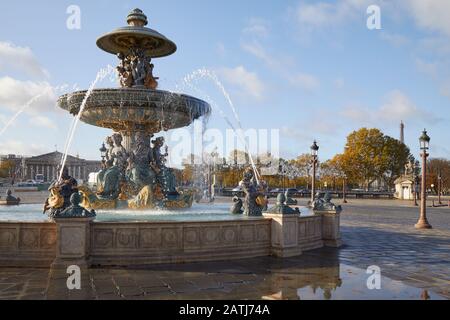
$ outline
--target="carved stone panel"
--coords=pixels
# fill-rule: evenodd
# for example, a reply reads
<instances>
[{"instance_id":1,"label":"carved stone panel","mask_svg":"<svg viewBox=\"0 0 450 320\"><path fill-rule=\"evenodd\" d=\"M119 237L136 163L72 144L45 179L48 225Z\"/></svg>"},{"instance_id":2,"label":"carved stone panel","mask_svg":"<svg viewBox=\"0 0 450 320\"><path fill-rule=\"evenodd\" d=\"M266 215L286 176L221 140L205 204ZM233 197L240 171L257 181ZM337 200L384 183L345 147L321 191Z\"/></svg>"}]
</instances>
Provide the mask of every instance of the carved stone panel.
<instances>
[{"instance_id":1,"label":"carved stone panel","mask_svg":"<svg viewBox=\"0 0 450 320\"><path fill-rule=\"evenodd\" d=\"M40 248L43 249L54 249L56 245L56 237L57 239L56 233L56 229L44 228L43 227L40 231Z\"/></svg>"},{"instance_id":2,"label":"carved stone panel","mask_svg":"<svg viewBox=\"0 0 450 320\"><path fill-rule=\"evenodd\" d=\"M299 238L303 238L306 237L306 221L300 221L298 226L298 230Z\"/></svg>"},{"instance_id":3,"label":"carved stone panel","mask_svg":"<svg viewBox=\"0 0 450 320\"><path fill-rule=\"evenodd\" d=\"M297 225L298 225L297 221L290 221L285 223L284 232L284 244L286 245L290 245L297 244Z\"/></svg>"},{"instance_id":4,"label":"carved stone panel","mask_svg":"<svg viewBox=\"0 0 450 320\"><path fill-rule=\"evenodd\" d=\"M162 247L165 249L169 248L172 249L179 248L180 246L180 229L178 228L162 228L161 233L162 231Z\"/></svg>"},{"instance_id":5,"label":"carved stone panel","mask_svg":"<svg viewBox=\"0 0 450 320\"><path fill-rule=\"evenodd\" d=\"M17 242L18 236L17 234L18 232L16 228L1 228L0 231L0 248L10 249L17 248Z\"/></svg>"},{"instance_id":6,"label":"carved stone panel","mask_svg":"<svg viewBox=\"0 0 450 320\"><path fill-rule=\"evenodd\" d=\"M258 225L256 228L256 240L259 241L263 242L264 241L270 241L270 229L269 225Z\"/></svg>"},{"instance_id":7,"label":"carved stone panel","mask_svg":"<svg viewBox=\"0 0 450 320\"><path fill-rule=\"evenodd\" d=\"M98 229L94 229L93 236L94 244L94 248L104 249L108 249L113 248L114 234L113 230L111 229L104 229L100 228Z\"/></svg>"},{"instance_id":8,"label":"carved stone panel","mask_svg":"<svg viewBox=\"0 0 450 320\"><path fill-rule=\"evenodd\" d=\"M140 228L139 233L139 247L142 248L158 248L162 246L161 228Z\"/></svg>"},{"instance_id":9,"label":"carved stone panel","mask_svg":"<svg viewBox=\"0 0 450 320\"><path fill-rule=\"evenodd\" d=\"M199 247L201 244L200 233L200 229L197 227L186 227L188 228L184 228L184 237L183 235L184 241L184 245L186 248L193 247Z\"/></svg>"},{"instance_id":10,"label":"carved stone panel","mask_svg":"<svg viewBox=\"0 0 450 320\"><path fill-rule=\"evenodd\" d=\"M237 236L237 227L235 226L226 226L221 228L221 239L223 244L225 245L229 245L236 244L237 242L238 237Z\"/></svg>"},{"instance_id":11,"label":"carved stone panel","mask_svg":"<svg viewBox=\"0 0 450 320\"><path fill-rule=\"evenodd\" d=\"M133 249L137 248L137 230L134 228L120 228L116 230L116 244L117 248L122 249Z\"/></svg>"},{"instance_id":12,"label":"carved stone panel","mask_svg":"<svg viewBox=\"0 0 450 320\"><path fill-rule=\"evenodd\" d=\"M206 228L202 228L202 241L205 246L212 245L216 245L220 243L220 227L204 227Z\"/></svg>"},{"instance_id":13,"label":"carved stone panel","mask_svg":"<svg viewBox=\"0 0 450 320\"><path fill-rule=\"evenodd\" d=\"M60 253L63 255L83 255L85 250L85 232L83 227L70 227L62 226L60 229L61 234L60 237Z\"/></svg>"},{"instance_id":14,"label":"carved stone panel","mask_svg":"<svg viewBox=\"0 0 450 320\"><path fill-rule=\"evenodd\" d=\"M240 235L239 240L243 242L253 242L255 238L255 226L253 225L241 225L240 228Z\"/></svg>"},{"instance_id":15,"label":"carved stone panel","mask_svg":"<svg viewBox=\"0 0 450 320\"><path fill-rule=\"evenodd\" d=\"M39 228L22 228L20 231L20 235L19 248L22 249L28 250L37 249L39 248Z\"/></svg>"}]
</instances>

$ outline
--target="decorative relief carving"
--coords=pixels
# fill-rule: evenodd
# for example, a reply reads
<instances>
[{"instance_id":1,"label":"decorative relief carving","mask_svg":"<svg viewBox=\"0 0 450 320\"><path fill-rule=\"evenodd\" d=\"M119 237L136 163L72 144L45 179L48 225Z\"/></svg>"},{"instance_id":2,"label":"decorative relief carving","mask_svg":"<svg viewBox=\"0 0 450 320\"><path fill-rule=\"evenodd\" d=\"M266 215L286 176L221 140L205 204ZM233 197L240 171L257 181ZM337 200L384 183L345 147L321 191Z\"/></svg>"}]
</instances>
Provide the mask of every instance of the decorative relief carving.
<instances>
[{"instance_id":1,"label":"decorative relief carving","mask_svg":"<svg viewBox=\"0 0 450 320\"><path fill-rule=\"evenodd\" d=\"M222 241L226 244L231 244L236 242L237 238L237 228L235 227L223 227L222 230Z\"/></svg>"},{"instance_id":2,"label":"decorative relief carving","mask_svg":"<svg viewBox=\"0 0 450 320\"><path fill-rule=\"evenodd\" d=\"M256 240L259 241L266 241L270 240L270 231L268 226L264 225L259 225L261 226L257 226L256 231Z\"/></svg>"},{"instance_id":3,"label":"decorative relief carving","mask_svg":"<svg viewBox=\"0 0 450 320\"><path fill-rule=\"evenodd\" d=\"M116 241L117 248L126 248L130 249L135 248L137 247L136 243L137 237L137 233L136 229L126 228L128 229L123 228L125 229L118 229L116 232Z\"/></svg>"},{"instance_id":4,"label":"decorative relief carving","mask_svg":"<svg viewBox=\"0 0 450 320\"><path fill-rule=\"evenodd\" d=\"M207 227L209 228L204 228L202 231L203 238L203 242L206 244L215 244L219 243L219 239L220 229L219 227Z\"/></svg>"},{"instance_id":5,"label":"decorative relief carving","mask_svg":"<svg viewBox=\"0 0 450 320\"><path fill-rule=\"evenodd\" d=\"M22 228L20 231L20 237L19 246L20 248L29 249L37 249L39 246L39 229L37 228L32 229L30 228Z\"/></svg>"},{"instance_id":6,"label":"decorative relief carving","mask_svg":"<svg viewBox=\"0 0 450 320\"><path fill-rule=\"evenodd\" d=\"M247 225L245 226L241 225L240 228L240 241L249 242L250 242L254 241L255 237L255 226L253 225Z\"/></svg>"},{"instance_id":7,"label":"decorative relief carving","mask_svg":"<svg viewBox=\"0 0 450 320\"><path fill-rule=\"evenodd\" d=\"M114 233L112 229L94 229L94 248L112 248L113 246L113 241Z\"/></svg>"},{"instance_id":8,"label":"decorative relief carving","mask_svg":"<svg viewBox=\"0 0 450 320\"><path fill-rule=\"evenodd\" d=\"M17 229L15 228L4 228L0 229L0 248L12 248L16 247L17 235Z\"/></svg>"},{"instance_id":9,"label":"decorative relief carving","mask_svg":"<svg viewBox=\"0 0 450 320\"><path fill-rule=\"evenodd\" d=\"M156 248L162 246L161 229L157 228L142 228L139 230L140 238L140 247L143 248Z\"/></svg>"},{"instance_id":10,"label":"decorative relief carving","mask_svg":"<svg viewBox=\"0 0 450 320\"><path fill-rule=\"evenodd\" d=\"M199 228L193 228L189 227L184 229L184 241L187 246L198 246L200 245Z\"/></svg>"},{"instance_id":11,"label":"decorative relief carving","mask_svg":"<svg viewBox=\"0 0 450 320\"><path fill-rule=\"evenodd\" d=\"M179 239L179 229L175 228L162 228L162 246L165 248L174 248L178 247Z\"/></svg>"},{"instance_id":12,"label":"decorative relief carving","mask_svg":"<svg viewBox=\"0 0 450 320\"><path fill-rule=\"evenodd\" d=\"M42 228L40 231L40 247L43 249L51 249L55 248L57 236L56 235L56 228L54 229L46 228Z\"/></svg>"}]
</instances>

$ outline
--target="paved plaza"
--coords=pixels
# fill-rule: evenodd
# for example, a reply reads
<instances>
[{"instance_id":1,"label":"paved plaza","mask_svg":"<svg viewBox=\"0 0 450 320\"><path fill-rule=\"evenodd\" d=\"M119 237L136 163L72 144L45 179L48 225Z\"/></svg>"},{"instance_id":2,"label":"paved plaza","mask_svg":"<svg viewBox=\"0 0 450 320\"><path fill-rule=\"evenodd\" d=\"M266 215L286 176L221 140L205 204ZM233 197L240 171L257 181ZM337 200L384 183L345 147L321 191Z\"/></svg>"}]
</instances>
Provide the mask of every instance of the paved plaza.
<instances>
[{"instance_id":1,"label":"paved plaza","mask_svg":"<svg viewBox=\"0 0 450 320\"><path fill-rule=\"evenodd\" d=\"M216 299L421 299L428 296L434 299L450 299L450 207L428 208L429 221L435 227L431 230L416 230L414 226L418 217L418 209L407 202L380 200L350 200L341 216L341 227L344 246L339 249L326 248L305 252L302 256L283 260L270 257L233 261L151 266L146 268L108 269L94 268L82 271L82 290L68 291L66 284L67 276L64 271L39 269L0 268L0 299ZM379 266L383 277L381 290L368 290L366 284L367 278L366 269L373 265Z\"/></svg>"}]
</instances>

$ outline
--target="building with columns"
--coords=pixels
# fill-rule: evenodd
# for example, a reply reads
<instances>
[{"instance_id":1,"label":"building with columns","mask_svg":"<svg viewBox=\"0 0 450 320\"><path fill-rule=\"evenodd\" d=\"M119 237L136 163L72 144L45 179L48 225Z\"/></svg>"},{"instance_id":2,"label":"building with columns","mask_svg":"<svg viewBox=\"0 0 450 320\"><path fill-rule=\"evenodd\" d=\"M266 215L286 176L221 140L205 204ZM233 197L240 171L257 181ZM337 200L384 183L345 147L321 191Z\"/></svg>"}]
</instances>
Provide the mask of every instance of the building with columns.
<instances>
[{"instance_id":1,"label":"building with columns","mask_svg":"<svg viewBox=\"0 0 450 320\"><path fill-rule=\"evenodd\" d=\"M22 157L14 155L9 155L0 159L3 161L7 160L15 163L15 177L16 181L34 180L37 174L42 174L45 182L50 182L56 179L58 174L58 167L63 157L62 153L56 151L51 153L30 157ZM76 179L82 181L87 181L90 172L97 172L101 170L101 161L96 161L81 159L82 158L67 155L66 166L69 170L69 174Z\"/></svg>"}]
</instances>

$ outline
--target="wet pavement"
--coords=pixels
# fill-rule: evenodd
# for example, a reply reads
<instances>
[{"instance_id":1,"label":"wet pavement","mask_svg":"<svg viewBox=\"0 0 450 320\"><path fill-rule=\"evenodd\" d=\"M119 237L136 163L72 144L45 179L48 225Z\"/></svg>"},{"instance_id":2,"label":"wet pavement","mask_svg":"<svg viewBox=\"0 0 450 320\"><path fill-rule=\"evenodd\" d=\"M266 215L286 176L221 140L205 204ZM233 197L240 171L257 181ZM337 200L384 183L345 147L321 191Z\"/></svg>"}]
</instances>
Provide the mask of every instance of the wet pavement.
<instances>
[{"instance_id":1,"label":"wet pavement","mask_svg":"<svg viewBox=\"0 0 450 320\"><path fill-rule=\"evenodd\" d=\"M82 271L81 290L68 290L66 283L68 275L62 270L0 268L0 299L146 299L150 300L161 299L426 299L450 299L450 208L433 208L429 210L429 220L435 229L425 231L413 229L419 210L415 207L384 204L380 206L370 203L355 202L346 205L341 221L344 245L341 249L326 248L305 252L302 256L286 259L267 257L234 261L151 266L137 269L105 269L93 268ZM380 290L368 290L367 281L371 274L366 273L367 268L374 265L379 267L381 272Z\"/></svg>"}]
</instances>

